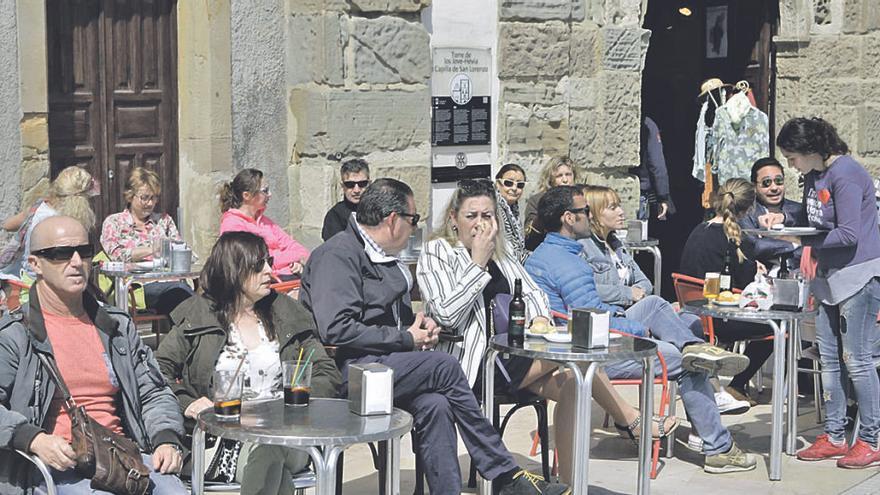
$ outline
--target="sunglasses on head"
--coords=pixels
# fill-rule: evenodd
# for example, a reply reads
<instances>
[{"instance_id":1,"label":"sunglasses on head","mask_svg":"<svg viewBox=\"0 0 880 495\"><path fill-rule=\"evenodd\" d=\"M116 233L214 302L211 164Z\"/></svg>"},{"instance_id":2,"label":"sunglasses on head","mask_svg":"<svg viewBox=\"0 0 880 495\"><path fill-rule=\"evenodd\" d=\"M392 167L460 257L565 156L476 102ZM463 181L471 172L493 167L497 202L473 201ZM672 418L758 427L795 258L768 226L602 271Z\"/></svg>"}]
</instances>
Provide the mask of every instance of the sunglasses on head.
<instances>
[{"instance_id":1,"label":"sunglasses on head","mask_svg":"<svg viewBox=\"0 0 880 495\"><path fill-rule=\"evenodd\" d=\"M41 257L51 261L68 261L72 259L74 253L78 253L81 259L92 258L94 255L94 247L90 244L86 244L75 246L59 246L43 248L32 252L33 256Z\"/></svg>"},{"instance_id":2,"label":"sunglasses on head","mask_svg":"<svg viewBox=\"0 0 880 495\"><path fill-rule=\"evenodd\" d=\"M769 186L773 183L779 186L784 185L785 181L784 176L778 175L772 178L766 177L760 181L760 186L763 188L771 187Z\"/></svg>"},{"instance_id":3,"label":"sunglasses on head","mask_svg":"<svg viewBox=\"0 0 880 495\"><path fill-rule=\"evenodd\" d=\"M399 217L400 216L410 218L409 223L414 227L417 225L420 219L420 215L418 214L412 214L408 213L398 212Z\"/></svg>"},{"instance_id":4,"label":"sunglasses on head","mask_svg":"<svg viewBox=\"0 0 880 495\"><path fill-rule=\"evenodd\" d=\"M526 181L515 181L508 179L498 179L504 187L511 188L515 186L519 189L524 189L525 185L526 185Z\"/></svg>"},{"instance_id":5,"label":"sunglasses on head","mask_svg":"<svg viewBox=\"0 0 880 495\"><path fill-rule=\"evenodd\" d=\"M268 264L270 268L274 267L274 256L267 256L260 259L256 262L252 268L254 272L261 272L265 264Z\"/></svg>"},{"instance_id":6,"label":"sunglasses on head","mask_svg":"<svg viewBox=\"0 0 880 495\"><path fill-rule=\"evenodd\" d=\"M342 181L344 187L348 189L352 189L356 186L361 188L361 189L365 188L369 185L370 181L368 180L363 180L359 181Z\"/></svg>"}]
</instances>

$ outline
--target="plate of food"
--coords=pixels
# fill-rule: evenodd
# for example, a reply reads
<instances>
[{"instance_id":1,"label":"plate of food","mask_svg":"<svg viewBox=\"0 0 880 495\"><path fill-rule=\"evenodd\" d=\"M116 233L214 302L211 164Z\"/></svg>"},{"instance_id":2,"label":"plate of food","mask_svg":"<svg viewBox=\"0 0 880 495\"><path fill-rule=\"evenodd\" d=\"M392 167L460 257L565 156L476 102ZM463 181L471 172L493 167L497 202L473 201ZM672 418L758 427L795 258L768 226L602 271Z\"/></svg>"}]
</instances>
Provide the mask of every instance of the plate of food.
<instances>
[{"instance_id":1,"label":"plate of food","mask_svg":"<svg viewBox=\"0 0 880 495\"><path fill-rule=\"evenodd\" d=\"M740 300L741 294L733 293L730 291L722 291L714 303L720 306L738 306Z\"/></svg>"},{"instance_id":2,"label":"plate of food","mask_svg":"<svg viewBox=\"0 0 880 495\"><path fill-rule=\"evenodd\" d=\"M533 338L540 338L550 342L561 343L571 343L571 336L566 326L555 327L545 320L538 320L525 330L525 336Z\"/></svg>"}]
</instances>

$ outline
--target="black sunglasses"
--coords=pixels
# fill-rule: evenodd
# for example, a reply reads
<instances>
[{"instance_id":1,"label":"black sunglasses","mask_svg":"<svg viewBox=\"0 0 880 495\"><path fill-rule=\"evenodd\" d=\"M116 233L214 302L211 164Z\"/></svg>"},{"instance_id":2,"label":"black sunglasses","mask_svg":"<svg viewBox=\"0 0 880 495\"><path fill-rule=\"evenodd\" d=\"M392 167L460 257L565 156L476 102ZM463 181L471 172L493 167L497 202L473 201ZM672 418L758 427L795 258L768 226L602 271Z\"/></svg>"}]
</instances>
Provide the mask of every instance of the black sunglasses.
<instances>
[{"instance_id":1,"label":"black sunglasses","mask_svg":"<svg viewBox=\"0 0 880 495\"><path fill-rule=\"evenodd\" d=\"M508 187L509 188L514 187L514 185L519 189L524 189L526 182L524 181L515 181L508 179L499 179L499 180L504 187Z\"/></svg>"},{"instance_id":2,"label":"black sunglasses","mask_svg":"<svg viewBox=\"0 0 880 495\"><path fill-rule=\"evenodd\" d=\"M41 257L51 261L68 261L72 259L74 253L78 253L81 259L93 258L95 252L93 246L89 244L74 246L59 246L43 248L32 252L33 256Z\"/></svg>"},{"instance_id":3,"label":"black sunglasses","mask_svg":"<svg viewBox=\"0 0 880 495\"><path fill-rule=\"evenodd\" d=\"M773 178L767 177L761 180L760 185L763 188L771 187L769 186L773 183L779 186L781 186L785 184L784 176L778 175Z\"/></svg>"},{"instance_id":4,"label":"black sunglasses","mask_svg":"<svg viewBox=\"0 0 880 495\"><path fill-rule=\"evenodd\" d=\"M348 189L352 189L356 186L360 187L361 189L365 188L369 185L370 181L368 180L363 180L359 181L342 181L344 187Z\"/></svg>"},{"instance_id":5,"label":"black sunglasses","mask_svg":"<svg viewBox=\"0 0 880 495\"><path fill-rule=\"evenodd\" d=\"M580 213L589 214L590 210L588 206L586 206L582 208L575 208L567 209L566 211L576 214Z\"/></svg>"},{"instance_id":6,"label":"black sunglasses","mask_svg":"<svg viewBox=\"0 0 880 495\"><path fill-rule=\"evenodd\" d=\"M398 216L406 217L410 218L409 223L414 227L417 225L420 219L421 218L419 214L412 214L408 213L398 212Z\"/></svg>"},{"instance_id":7,"label":"black sunglasses","mask_svg":"<svg viewBox=\"0 0 880 495\"><path fill-rule=\"evenodd\" d=\"M261 272L265 264L268 263L269 267L272 268L274 267L274 256L267 256L256 261L252 268L253 272Z\"/></svg>"}]
</instances>

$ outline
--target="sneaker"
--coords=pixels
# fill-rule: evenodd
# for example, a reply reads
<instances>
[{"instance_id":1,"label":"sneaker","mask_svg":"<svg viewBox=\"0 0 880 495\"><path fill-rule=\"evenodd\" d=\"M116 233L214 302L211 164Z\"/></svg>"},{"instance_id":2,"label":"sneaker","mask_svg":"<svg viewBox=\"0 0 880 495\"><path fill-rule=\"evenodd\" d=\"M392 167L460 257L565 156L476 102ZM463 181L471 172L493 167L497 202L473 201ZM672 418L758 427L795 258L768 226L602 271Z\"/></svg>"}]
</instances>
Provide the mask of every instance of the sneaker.
<instances>
[{"instance_id":1,"label":"sneaker","mask_svg":"<svg viewBox=\"0 0 880 495\"><path fill-rule=\"evenodd\" d=\"M733 387L728 386L723 389L735 400L739 401L743 401L747 403L752 407L757 405L757 401L748 394L743 390Z\"/></svg>"},{"instance_id":2,"label":"sneaker","mask_svg":"<svg viewBox=\"0 0 880 495\"><path fill-rule=\"evenodd\" d=\"M726 453L711 455L707 455L704 462L704 471L708 473L719 474L755 470L757 463L756 457L752 454L744 452L734 443Z\"/></svg>"},{"instance_id":3,"label":"sneaker","mask_svg":"<svg viewBox=\"0 0 880 495\"><path fill-rule=\"evenodd\" d=\"M692 432L693 433L689 433L688 438L687 446L690 450L701 453L703 452L703 442L702 438L698 435Z\"/></svg>"},{"instance_id":4,"label":"sneaker","mask_svg":"<svg viewBox=\"0 0 880 495\"><path fill-rule=\"evenodd\" d=\"M684 347L682 351L682 368L689 371L714 375L733 376L745 370L749 363L749 357L728 351L707 343L695 343Z\"/></svg>"},{"instance_id":5,"label":"sneaker","mask_svg":"<svg viewBox=\"0 0 880 495\"><path fill-rule=\"evenodd\" d=\"M830 459L838 459L847 454L848 448L845 441L837 442L833 442L828 434L820 434L816 439L814 443L809 447L802 450L797 453L797 459L804 461L816 461Z\"/></svg>"},{"instance_id":6,"label":"sneaker","mask_svg":"<svg viewBox=\"0 0 880 495\"><path fill-rule=\"evenodd\" d=\"M837 461L837 466L841 468L854 469L860 469L880 465L880 447L872 447L870 444L858 438L855 444L848 453Z\"/></svg>"},{"instance_id":7,"label":"sneaker","mask_svg":"<svg viewBox=\"0 0 880 495\"><path fill-rule=\"evenodd\" d=\"M512 477L513 481L504 486L498 491L498 495L532 495L537 494L560 495L570 495L572 490L564 484L552 483L546 482L543 477L529 472L525 470L521 470Z\"/></svg>"},{"instance_id":8,"label":"sneaker","mask_svg":"<svg viewBox=\"0 0 880 495\"><path fill-rule=\"evenodd\" d=\"M751 406L748 401L735 399L731 394L724 390L723 390L714 394L716 404L720 415L735 415L742 414L748 411Z\"/></svg>"}]
</instances>

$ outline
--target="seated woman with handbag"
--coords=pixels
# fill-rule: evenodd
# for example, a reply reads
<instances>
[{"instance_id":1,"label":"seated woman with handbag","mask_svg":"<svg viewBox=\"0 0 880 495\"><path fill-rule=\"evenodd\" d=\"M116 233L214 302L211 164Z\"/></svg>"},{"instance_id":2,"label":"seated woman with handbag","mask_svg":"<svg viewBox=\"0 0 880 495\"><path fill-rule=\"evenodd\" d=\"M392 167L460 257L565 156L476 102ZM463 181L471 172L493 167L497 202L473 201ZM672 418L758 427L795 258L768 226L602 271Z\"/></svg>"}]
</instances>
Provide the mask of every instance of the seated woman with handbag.
<instances>
[{"instance_id":1,"label":"seated woman with handbag","mask_svg":"<svg viewBox=\"0 0 880 495\"><path fill-rule=\"evenodd\" d=\"M440 325L463 338L462 342L441 342L437 349L445 350L458 358L472 387L479 382L482 358L487 348L487 341L491 337L493 301L510 300L498 295L512 294L516 280L521 281L527 325L552 325L546 295L538 288L512 253L508 253L498 223L498 207L493 183L483 180L462 180L454 193L446 212L446 221L438 236L426 244L418 261L417 278L427 312ZM527 391L556 402L554 423L559 434L555 439L560 459L560 478L567 483L571 480L572 431L575 419L576 380L569 371L558 372L558 364L517 357L502 360L502 366L497 367L496 384L510 392ZM617 424L626 425L622 432L633 439L639 432L639 413L619 396L604 373L596 373L593 391L596 401L611 414ZM655 418L654 436L667 436L678 426L678 420L673 417Z\"/></svg>"},{"instance_id":2,"label":"seated woman with handbag","mask_svg":"<svg viewBox=\"0 0 880 495\"><path fill-rule=\"evenodd\" d=\"M282 361L298 360L301 350L312 357L312 397L336 397L341 381L340 373L314 333L314 321L310 313L297 301L281 296L270 289L272 259L263 238L247 232L229 232L220 236L205 265L200 280L204 293L183 303L170 314L174 327L160 344L156 357L163 374L177 396L189 427L193 418L213 404L209 397L213 372L222 370L239 371L244 377L243 400L278 399L282 393ZM208 476L226 482L237 481L241 483L241 493L292 493L291 476L306 467L308 457L306 453L276 446L251 444L239 445L224 440L215 451L214 459L224 461L219 464L209 459L207 465L214 468Z\"/></svg>"}]
</instances>

